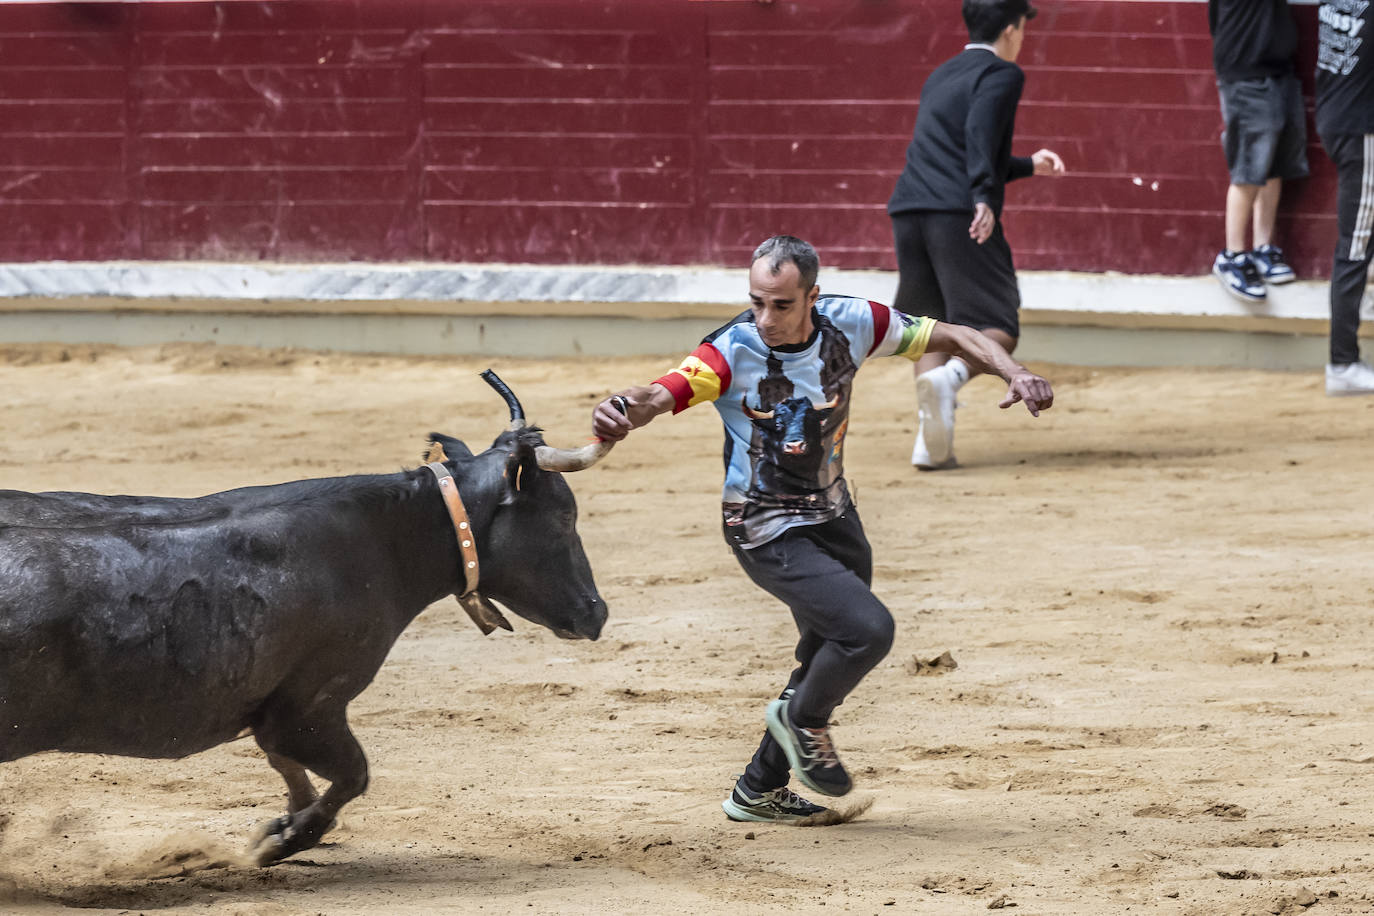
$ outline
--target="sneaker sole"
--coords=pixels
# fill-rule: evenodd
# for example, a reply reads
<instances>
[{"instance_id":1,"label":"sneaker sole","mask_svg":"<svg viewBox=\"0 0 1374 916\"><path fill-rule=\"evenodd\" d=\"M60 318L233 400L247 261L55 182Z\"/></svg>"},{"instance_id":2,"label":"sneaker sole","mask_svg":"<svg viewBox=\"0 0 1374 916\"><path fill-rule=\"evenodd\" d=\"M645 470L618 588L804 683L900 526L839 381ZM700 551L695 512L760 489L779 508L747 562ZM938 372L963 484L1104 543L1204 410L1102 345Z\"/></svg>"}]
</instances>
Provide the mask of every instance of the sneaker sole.
<instances>
[{"instance_id":1,"label":"sneaker sole","mask_svg":"<svg viewBox=\"0 0 1374 916\"><path fill-rule=\"evenodd\" d=\"M765 717L768 732L780 746L787 758L793 774L808 788L817 793L832 797L837 797L848 792L836 792L816 784L804 770L802 759L794 743L790 729L785 725L781 718L787 702L779 699L771 702L767 707Z\"/></svg>"},{"instance_id":2,"label":"sneaker sole","mask_svg":"<svg viewBox=\"0 0 1374 916\"><path fill-rule=\"evenodd\" d=\"M939 464L929 463L914 463L914 465L919 471L926 472L954 469L959 467L958 463L952 454L947 460Z\"/></svg>"},{"instance_id":3,"label":"sneaker sole","mask_svg":"<svg viewBox=\"0 0 1374 916\"><path fill-rule=\"evenodd\" d=\"M728 819L735 822L768 823L790 824L804 819L804 816L798 815L762 816L740 807L734 803L732 798L728 798L720 804Z\"/></svg>"},{"instance_id":4,"label":"sneaker sole","mask_svg":"<svg viewBox=\"0 0 1374 916\"><path fill-rule=\"evenodd\" d=\"M1291 275L1273 278L1267 277L1263 278L1266 284L1273 285L1283 285L1294 282L1297 279L1295 274L1289 274Z\"/></svg>"},{"instance_id":5,"label":"sneaker sole","mask_svg":"<svg viewBox=\"0 0 1374 916\"><path fill-rule=\"evenodd\" d=\"M927 404L932 406L921 419L918 425L918 436L923 432L930 469L941 467L952 459L951 432L945 425L939 409L939 396L932 381L918 376L916 383L919 410Z\"/></svg>"},{"instance_id":6,"label":"sneaker sole","mask_svg":"<svg viewBox=\"0 0 1374 916\"><path fill-rule=\"evenodd\" d=\"M1248 293L1243 290L1237 289L1230 285L1224 273L1215 269L1212 272L1226 292L1238 300L1249 303L1265 302L1268 296L1262 291L1257 294Z\"/></svg>"}]
</instances>

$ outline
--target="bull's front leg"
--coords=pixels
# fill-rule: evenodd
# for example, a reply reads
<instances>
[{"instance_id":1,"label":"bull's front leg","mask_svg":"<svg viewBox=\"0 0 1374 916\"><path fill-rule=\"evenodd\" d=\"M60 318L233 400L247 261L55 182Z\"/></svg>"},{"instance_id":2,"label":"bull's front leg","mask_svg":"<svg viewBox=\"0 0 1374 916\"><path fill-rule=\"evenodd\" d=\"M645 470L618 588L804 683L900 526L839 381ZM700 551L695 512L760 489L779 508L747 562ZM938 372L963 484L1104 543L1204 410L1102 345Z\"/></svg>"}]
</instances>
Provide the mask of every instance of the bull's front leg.
<instances>
[{"instance_id":1,"label":"bull's front leg","mask_svg":"<svg viewBox=\"0 0 1374 916\"><path fill-rule=\"evenodd\" d=\"M255 731L258 742L269 755L269 760L285 761L285 769L272 762L287 781L289 797L289 813L266 823L258 831L249 855L257 865L267 865L314 846L333 825L338 811L365 790L368 782L368 770L365 755L349 727L342 709L326 724L315 721L305 723L268 715ZM322 796L316 797L303 768L309 769L331 784Z\"/></svg>"}]
</instances>

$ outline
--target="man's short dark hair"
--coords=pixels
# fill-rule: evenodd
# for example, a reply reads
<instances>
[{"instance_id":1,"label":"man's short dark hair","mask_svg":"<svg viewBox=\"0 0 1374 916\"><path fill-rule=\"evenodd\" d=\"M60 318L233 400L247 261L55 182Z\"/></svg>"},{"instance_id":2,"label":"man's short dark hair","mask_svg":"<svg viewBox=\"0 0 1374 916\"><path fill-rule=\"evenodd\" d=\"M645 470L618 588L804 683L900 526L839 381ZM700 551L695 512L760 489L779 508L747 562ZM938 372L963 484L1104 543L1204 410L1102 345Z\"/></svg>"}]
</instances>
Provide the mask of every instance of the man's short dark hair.
<instances>
[{"instance_id":1,"label":"man's short dark hair","mask_svg":"<svg viewBox=\"0 0 1374 916\"><path fill-rule=\"evenodd\" d=\"M797 266L801 286L804 291L809 291L815 284L819 267L819 258L813 246L801 239L788 235L778 235L766 240L755 250L751 264L761 259L767 259L767 267L772 275L777 275L785 263L793 263Z\"/></svg>"},{"instance_id":2,"label":"man's short dark hair","mask_svg":"<svg viewBox=\"0 0 1374 916\"><path fill-rule=\"evenodd\" d=\"M1023 15L1027 20L1035 18L1037 11L1027 0L962 0L962 14L972 42L983 43L995 42L1006 27L1015 24Z\"/></svg>"}]
</instances>

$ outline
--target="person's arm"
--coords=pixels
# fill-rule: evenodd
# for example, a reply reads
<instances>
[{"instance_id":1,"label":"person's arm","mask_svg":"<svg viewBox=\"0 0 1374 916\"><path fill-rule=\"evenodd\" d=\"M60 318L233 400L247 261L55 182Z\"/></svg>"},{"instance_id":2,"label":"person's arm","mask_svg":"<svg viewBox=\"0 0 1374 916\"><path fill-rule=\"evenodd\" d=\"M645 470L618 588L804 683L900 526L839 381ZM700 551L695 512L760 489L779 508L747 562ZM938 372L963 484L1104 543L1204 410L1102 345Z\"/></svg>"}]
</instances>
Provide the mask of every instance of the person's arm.
<instances>
[{"instance_id":1,"label":"person's arm","mask_svg":"<svg viewBox=\"0 0 1374 916\"><path fill-rule=\"evenodd\" d=\"M996 221L990 203L1006 180L997 164L1004 140L1014 121L1016 109L1024 83L1024 75L1018 67L1009 66L990 69L981 76L974 90L965 119L965 164L976 217L969 233L981 244L990 234Z\"/></svg>"},{"instance_id":2,"label":"person's arm","mask_svg":"<svg viewBox=\"0 0 1374 916\"><path fill-rule=\"evenodd\" d=\"M729 387L731 374L728 362L710 341L701 344L675 369L648 385L626 389L601 401L593 411L593 434L602 440L621 441L633 429L643 426L660 414L670 411L676 413L696 404L714 400Z\"/></svg>"},{"instance_id":3,"label":"person's arm","mask_svg":"<svg viewBox=\"0 0 1374 916\"><path fill-rule=\"evenodd\" d=\"M1033 416L1038 416L1040 411L1051 407L1053 403L1053 392L1047 380L1033 373L1017 362L999 344L975 330L966 326L937 322L931 332L925 350L929 352L949 353L963 359L975 370L996 375L1008 383L1007 393L998 406L1006 408L1019 401L1023 402Z\"/></svg>"},{"instance_id":4,"label":"person's arm","mask_svg":"<svg viewBox=\"0 0 1374 916\"><path fill-rule=\"evenodd\" d=\"M1012 155L1009 159L1005 182L1009 183L1036 174L1036 162L1033 156L1025 157Z\"/></svg>"},{"instance_id":5,"label":"person's arm","mask_svg":"<svg viewBox=\"0 0 1374 916\"><path fill-rule=\"evenodd\" d=\"M619 441L625 438L631 430L647 425L654 417L674 409L675 399L665 386L655 383L650 385L625 389L601 401L594 409L592 419L593 434L602 440ZM623 399L625 412L621 412L616 400Z\"/></svg>"}]
</instances>

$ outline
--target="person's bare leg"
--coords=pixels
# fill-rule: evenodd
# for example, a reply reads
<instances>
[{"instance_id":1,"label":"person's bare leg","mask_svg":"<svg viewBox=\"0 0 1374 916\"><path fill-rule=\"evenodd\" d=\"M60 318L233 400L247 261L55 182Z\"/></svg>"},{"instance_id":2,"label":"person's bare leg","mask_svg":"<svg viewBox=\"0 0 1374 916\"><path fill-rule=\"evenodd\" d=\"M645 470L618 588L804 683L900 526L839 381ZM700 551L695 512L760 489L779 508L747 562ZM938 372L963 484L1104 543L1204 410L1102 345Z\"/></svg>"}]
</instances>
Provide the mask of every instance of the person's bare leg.
<instances>
[{"instance_id":1,"label":"person's bare leg","mask_svg":"<svg viewBox=\"0 0 1374 916\"><path fill-rule=\"evenodd\" d=\"M1282 178L1272 178L1256 192L1252 208L1253 235L1254 249L1272 243L1281 191Z\"/></svg>"},{"instance_id":2,"label":"person's bare leg","mask_svg":"<svg viewBox=\"0 0 1374 916\"><path fill-rule=\"evenodd\" d=\"M1240 252L1248 250L1246 243L1247 232L1250 228L1261 186L1231 184L1228 189L1226 200L1225 231L1227 249L1234 252Z\"/></svg>"}]
</instances>

